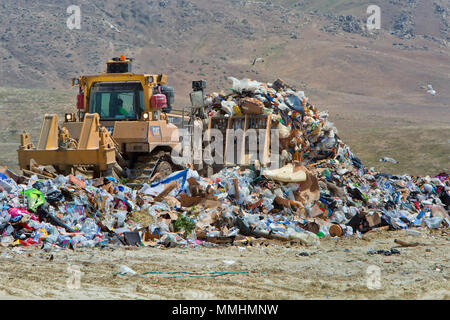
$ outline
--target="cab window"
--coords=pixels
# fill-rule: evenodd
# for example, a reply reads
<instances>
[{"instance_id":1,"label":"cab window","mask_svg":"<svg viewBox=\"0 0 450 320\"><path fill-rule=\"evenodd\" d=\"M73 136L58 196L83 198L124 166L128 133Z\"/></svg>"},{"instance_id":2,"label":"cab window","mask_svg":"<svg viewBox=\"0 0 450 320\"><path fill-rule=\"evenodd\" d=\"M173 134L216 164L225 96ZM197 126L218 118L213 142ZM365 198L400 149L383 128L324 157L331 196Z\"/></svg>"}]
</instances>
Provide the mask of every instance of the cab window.
<instances>
[{"instance_id":1,"label":"cab window","mask_svg":"<svg viewBox=\"0 0 450 320\"><path fill-rule=\"evenodd\" d=\"M144 109L144 96L142 86L140 82L120 83L101 83L95 84L91 87L90 98L90 105L89 109L91 113L98 113L101 120L111 120L130 119L135 120L139 118Z\"/></svg>"}]
</instances>

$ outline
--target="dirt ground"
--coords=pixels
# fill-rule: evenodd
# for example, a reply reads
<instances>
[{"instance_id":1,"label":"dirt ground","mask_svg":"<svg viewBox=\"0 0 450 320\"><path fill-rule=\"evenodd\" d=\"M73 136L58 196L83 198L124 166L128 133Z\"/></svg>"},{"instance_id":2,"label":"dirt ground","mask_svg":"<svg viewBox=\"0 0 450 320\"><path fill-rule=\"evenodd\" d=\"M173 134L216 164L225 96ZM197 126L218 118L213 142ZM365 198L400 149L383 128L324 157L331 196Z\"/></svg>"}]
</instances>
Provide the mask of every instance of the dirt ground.
<instances>
[{"instance_id":1,"label":"dirt ground","mask_svg":"<svg viewBox=\"0 0 450 320\"><path fill-rule=\"evenodd\" d=\"M66 249L46 253L38 247L30 248L0 247L0 299L128 299L132 300L149 299L186 299L190 300L225 299L274 299L278 300L331 299L450 299L449 247L450 233L446 230L422 230L419 236L408 235L405 231L373 231L360 237L322 239L319 247L306 247L291 243L260 242L251 246L201 247L194 249L183 249L179 248L163 249L150 247L132 248L117 247L70 250ZM368 254L368 249L389 250L396 247L401 253L389 256L378 254ZM180 273L172 273L180 271L209 273L214 272L228 272L216 278L208 274L201 277ZM139 273L132 276L117 274L123 264ZM399 247L393 239L419 243L417 247ZM73 272L77 267L82 273ZM138 274L152 271L154 274ZM75 274L80 275L77 283Z\"/></svg>"}]
</instances>

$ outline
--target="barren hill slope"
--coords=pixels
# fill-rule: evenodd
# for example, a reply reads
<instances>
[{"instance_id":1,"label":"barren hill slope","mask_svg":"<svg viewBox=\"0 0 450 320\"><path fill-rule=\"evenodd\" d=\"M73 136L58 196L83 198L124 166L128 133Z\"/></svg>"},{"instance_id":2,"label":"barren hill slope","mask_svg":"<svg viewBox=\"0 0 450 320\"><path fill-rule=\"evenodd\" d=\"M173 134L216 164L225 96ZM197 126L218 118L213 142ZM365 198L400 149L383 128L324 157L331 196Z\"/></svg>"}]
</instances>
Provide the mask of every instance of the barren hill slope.
<instances>
[{"instance_id":1,"label":"barren hill slope","mask_svg":"<svg viewBox=\"0 0 450 320\"><path fill-rule=\"evenodd\" d=\"M436 47L444 48L443 58L448 58L447 42L449 38L450 1L410 0L374 0L369 3L380 5L382 28L378 37L368 37L364 30L367 4L363 2L347 0L290 1L178 0L88 1L84 0L78 3L81 10L81 29L68 29L66 22L70 15L65 10L74 3L69 0L50 1L6 0L0 4L0 70L9 76L0 78L0 85L27 87L67 88L69 78L78 74L104 71L104 61L123 52L138 58L134 70L168 73L181 88L194 77L204 77L216 81L234 72L253 75L257 72L270 78L271 67L288 62L291 70L297 71L298 76L293 80L303 80L299 73L305 71L316 72L317 66L305 63L304 57L322 62L326 58L313 51L299 51L312 46L322 51L310 41L325 39L327 52L340 51L347 40L363 41L371 38L374 44L385 43L392 52L383 52L373 64L395 64L395 56L408 56L409 50L427 52ZM269 68L251 68L250 62L257 56L267 57ZM349 51L346 61L352 64L361 53L356 50ZM348 67L339 64L328 70L349 73ZM298 58L287 61L279 58L287 50ZM377 74L376 81L383 80Z\"/></svg>"}]
</instances>

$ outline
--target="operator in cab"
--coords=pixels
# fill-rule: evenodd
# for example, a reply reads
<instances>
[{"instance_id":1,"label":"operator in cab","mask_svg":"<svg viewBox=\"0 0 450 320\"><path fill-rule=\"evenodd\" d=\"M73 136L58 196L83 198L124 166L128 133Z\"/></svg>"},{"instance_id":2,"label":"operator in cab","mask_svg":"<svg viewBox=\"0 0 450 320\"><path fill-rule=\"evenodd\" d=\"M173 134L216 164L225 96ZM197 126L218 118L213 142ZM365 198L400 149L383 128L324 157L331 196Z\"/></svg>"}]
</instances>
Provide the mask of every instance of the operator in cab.
<instances>
[{"instance_id":1,"label":"operator in cab","mask_svg":"<svg viewBox=\"0 0 450 320\"><path fill-rule=\"evenodd\" d=\"M116 115L121 115L126 117L128 116L128 112L127 111L123 106L123 100L119 98L117 99L116 110L117 110Z\"/></svg>"}]
</instances>

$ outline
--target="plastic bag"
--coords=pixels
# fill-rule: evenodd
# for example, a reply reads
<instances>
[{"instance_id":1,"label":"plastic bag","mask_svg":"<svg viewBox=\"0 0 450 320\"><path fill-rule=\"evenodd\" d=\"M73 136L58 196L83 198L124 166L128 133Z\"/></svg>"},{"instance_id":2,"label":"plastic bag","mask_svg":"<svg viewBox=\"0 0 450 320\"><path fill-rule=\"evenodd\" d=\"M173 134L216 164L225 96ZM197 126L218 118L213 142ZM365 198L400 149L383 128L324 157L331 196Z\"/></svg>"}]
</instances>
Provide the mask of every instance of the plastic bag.
<instances>
[{"instance_id":1,"label":"plastic bag","mask_svg":"<svg viewBox=\"0 0 450 320\"><path fill-rule=\"evenodd\" d=\"M117 221L116 223L119 228L124 226L126 217L127 217L128 212L126 211L114 210L116 211L112 214L116 217Z\"/></svg>"},{"instance_id":2,"label":"plastic bag","mask_svg":"<svg viewBox=\"0 0 450 320\"><path fill-rule=\"evenodd\" d=\"M127 266L123 265L120 268L120 273L122 274L131 275L135 275L137 274L136 271L133 270Z\"/></svg>"},{"instance_id":3,"label":"plastic bag","mask_svg":"<svg viewBox=\"0 0 450 320\"><path fill-rule=\"evenodd\" d=\"M89 219L86 219L82 226L82 231L85 235L85 236L88 240L92 240L97 234L99 231L99 229L95 222L92 218L87 218Z\"/></svg>"},{"instance_id":4,"label":"plastic bag","mask_svg":"<svg viewBox=\"0 0 450 320\"><path fill-rule=\"evenodd\" d=\"M45 197L47 201L51 204L55 203L56 202L64 201L65 199L61 191L55 189L47 193L46 197Z\"/></svg>"},{"instance_id":5,"label":"plastic bag","mask_svg":"<svg viewBox=\"0 0 450 320\"><path fill-rule=\"evenodd\" d=\"M290 109L289 108L284 102L282 102L278 104L278 108L282 111L286 111Z\"/></svg>"},{"instance_id":6,"label":"plastic bag","mask_svg":"<svg viewBox=\"0 0 450 320\"><path fill-rule=\"evenodd\" d=\"M288 95L285 100L285 104L291 109L298 112L303 116L306 114L302 105L302 100L297 96L293 94L290 95Z\"/></svg>"},{"instance_id":7,"label":"plastic bag","mask_svg":"<svg viewBox=\"0 0 450 320\"><path fill-rule=\"evenodd\" d=\"M227 114L231 115L235 115L235 108L238 108L237 104L233 101L222 101L221 104L222 108Z\"/></svg>"},{"instance_id":8,"label":"plastic bag","mask_svg":"<svg viewBox=\"0 0 450 320\"><path fill-rule=\"evenodd\" d=\"M228 79L232 81L232 90L241 93L244 91L249 91L254 93L258 93L265 92L264 87L257 81L253 81L249 79L245 79L239 80L233 77L229 77Z\"/></svg>"},{"instance_id":9,"label":"plastic bag","mask_svg":"<svg viewBox=\"0 0 450 320\"><path fill-rule=\"evenodd\" d=\"M282 125L284 124L279 123L278 125L279 135L280 139L285 139L289 137L290 135L290 129L286 126Z\"/></svg>"},{"instance_id":10,"label":"plastic bag","mask_svg":"<svg viewBox=\"0 0 450 320\"><path fill-rule=\"evenodd\" d=\"M304 232L289 232L288 235L288 239L291 240L296 240L303 244L307 246L316 246L320 245L320 242L318 237L314 234L310 232L306 231Z\"/></svg>"},{"instance_id":11,"label":"plastic bag","mask_svg":"<svg viewBox=\"0 0 450 320\"><path fill-rule=\"evenodd\" d=\"M439 228L442 223L443 219L442 217L435 217L431 218L425 218L424 221L427 227L431 229L435 229Z\"/></svg>"},{"instance_id":12,"label":"plastic bag","mask_svg":"<svg viewBox=\"0 0 450 320\"><path fill-rule=\"evenodd\" d=\"M13 179L8 179L10 178L6 179L0 180L0 185L5 191L9 193L13 193L17 191L18 189L18 187L16 183Z\"/></svg>"}]
</instances>

